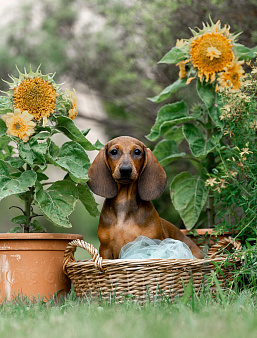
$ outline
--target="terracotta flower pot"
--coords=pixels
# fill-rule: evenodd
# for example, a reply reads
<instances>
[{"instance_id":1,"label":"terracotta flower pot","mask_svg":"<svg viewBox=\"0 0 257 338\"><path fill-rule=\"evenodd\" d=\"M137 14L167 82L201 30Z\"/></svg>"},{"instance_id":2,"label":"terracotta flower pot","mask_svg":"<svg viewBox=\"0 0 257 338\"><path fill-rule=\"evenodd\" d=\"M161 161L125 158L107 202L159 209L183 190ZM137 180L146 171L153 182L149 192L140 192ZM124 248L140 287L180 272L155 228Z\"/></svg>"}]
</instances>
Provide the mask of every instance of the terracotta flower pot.
<instances>
[{"instance_id":1,"label":"terracotta flower pot","mask_svg":"<svg viewBox=\"0 0 257 338\"><path fill-rule=\"evenodd\" d=\"M204 229L197 229L191 230L181 229L182 233L184 234L193 240L198 246L202 247L206 246L210 247L214 244L215 244L220 240L224 238L228 238L230 236L234 233L234 231L228 232L226 232L220 235L215 235L213 234L215 229L211 228L208 228Z\"/></svg>"},{"instance_id":2,"label":"terracotta flower pot","mask_svg":"<svg viewBox=\"0 0 257 338\"><path fill-rule=\"evenodd\" d=\"M75 234L61 234L39 233L5 233L0 235L0 302L4 299L11 300L17 296L26 297L31 300L36 300L40 299L47 300L51 299L53 295L58 293L58 297L63 296L70 290L70 280L64 274L62 269L64 252L68 243L75 239L83 239L83 236Z\"/></svg>"}]
</instances>

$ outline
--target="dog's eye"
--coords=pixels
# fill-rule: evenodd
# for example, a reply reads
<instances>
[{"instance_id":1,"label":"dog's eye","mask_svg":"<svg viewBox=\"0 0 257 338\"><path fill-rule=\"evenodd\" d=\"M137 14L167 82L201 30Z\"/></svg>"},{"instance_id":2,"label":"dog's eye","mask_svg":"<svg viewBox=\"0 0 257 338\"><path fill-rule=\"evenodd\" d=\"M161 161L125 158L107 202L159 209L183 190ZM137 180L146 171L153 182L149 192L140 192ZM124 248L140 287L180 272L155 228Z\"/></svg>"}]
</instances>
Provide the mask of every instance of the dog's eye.
<instances>
[{"instance_id":1,"label":"dog's eye","mask_svg":"<svg viewBox=\"0 0 257 338\"><path fill-rule=\"evenodd\" d=\"M112 149L110 152L110 154L114 156L118 154L118 150L116 149Z\"/></svg>"},{"instance_id":2,"label":"dog's eye","mask_svg":"<svg viewBox=\"0 0 257 338\"><path fill-rule=\"evenodd\" d=\"M140 156L142 153L142 151L141 150L137 148L138 149L135 149L134 153L136 156Z\"/></svg>"}]
</instances>

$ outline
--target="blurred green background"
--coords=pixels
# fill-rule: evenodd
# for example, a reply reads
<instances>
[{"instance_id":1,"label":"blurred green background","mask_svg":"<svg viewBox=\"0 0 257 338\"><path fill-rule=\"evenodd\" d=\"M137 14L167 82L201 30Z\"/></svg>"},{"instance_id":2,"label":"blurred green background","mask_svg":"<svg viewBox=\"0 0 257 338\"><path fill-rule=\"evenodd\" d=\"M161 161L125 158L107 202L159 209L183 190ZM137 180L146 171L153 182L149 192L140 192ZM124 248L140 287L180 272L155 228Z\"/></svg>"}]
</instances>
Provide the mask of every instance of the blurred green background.
<instances>
[{"instance_id":1,"label":"blurred green background","mask_svg":"<svg viewBox=\"0 0 257 338\"><path fill-rule=\"evenodd\" d=\"M137 137L152 149L155 144L149 144L145 137L154 123L159 106L146 99L157 95L162 89L178 78L178 67L158 63L162 56L175 44L177 39L188 38L192 35L189 28L202 27L202 22L221 20L222 25L229 24L233 33L243 32L239 38L239 42L249 47L257 46L257 0L251 0L169 0L71 0L11 1L1 1L1 6L0 67L0 77L8 82L8 74L18 75L15 66L22 70L31 66L34 71L41 64L42 73L56 73L55 79L57 83L65 82L64 87L77 89L79 115L75 121L78 127L82 129L91 128L92 142L98 139L103 143L115 136L128 135ZM91 217L79 202L70 218L73 228L69 229L57 228L41 218L49 232L69 232L82 234L85 240L98 247L97 232L98 219ZM160 215L182 228L183 223L171 205L168 187L161 197L154 202ZM0 203L0 210L2 217L1 233L7 231L12 227L10 219L19 214L18 209L9 208L20 203L16 198L7 198ZM170 181L180 171L193 169L190 163L176 161L165 168ZM169 102L174 102L182 98L191 103L195 102L194 87L189 86L172 96ZM1 81L0 90L8 90L8 85ZM62 178L64 174L55 173L52 167L53 175ZM103 199L98 199L100 210ZM89 158L93 159L96 154L92 153Z\"/></svg>"}]
</instances>

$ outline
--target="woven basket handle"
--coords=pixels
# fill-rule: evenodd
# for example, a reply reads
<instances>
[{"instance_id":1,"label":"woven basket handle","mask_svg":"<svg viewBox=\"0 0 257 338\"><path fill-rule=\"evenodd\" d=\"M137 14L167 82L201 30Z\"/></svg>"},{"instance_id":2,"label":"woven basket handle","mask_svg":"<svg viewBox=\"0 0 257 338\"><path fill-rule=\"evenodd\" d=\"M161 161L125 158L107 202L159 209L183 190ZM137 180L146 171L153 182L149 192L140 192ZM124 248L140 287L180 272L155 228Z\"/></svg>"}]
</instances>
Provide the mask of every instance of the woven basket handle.
<instances>
[{"instance_id":1,"label":"woven basket handle","mask_svg":"<svg viewBox=\"0 0 257 338\"><path fill-rule=\"evenodd\" d=\"M214 258L214 257L219 255L220 257L224 251L224 249L231 249L231 247L236 251L240 250L242 247L240 242L238 241L237 241L231 237L227 237L229 238L224 238L218 241L218 243L213 245L210 249L208 253L208 258Z\"/></svg>"},{"instance_id":2,"label":"woven basket handle","mask_svg":"<svg viewBox=\"0 0 257 338\"><path fill-rule=\"evenodd\" d=\"M89 252L89 253L92 257L92 261L94 262L96 268L102 272L104 272L104 270L102 266L102 258L95 247L93 245L86 242L82 240L77 239L72 241L71 241L66 248L65 252L64 253L63 270L66 275L67 275L66 268L67 264L71 262L76 262L75 258L74 257L74 251L75 253L77 247L83 248L84 249Z\"/></svg>"}]
</instances>

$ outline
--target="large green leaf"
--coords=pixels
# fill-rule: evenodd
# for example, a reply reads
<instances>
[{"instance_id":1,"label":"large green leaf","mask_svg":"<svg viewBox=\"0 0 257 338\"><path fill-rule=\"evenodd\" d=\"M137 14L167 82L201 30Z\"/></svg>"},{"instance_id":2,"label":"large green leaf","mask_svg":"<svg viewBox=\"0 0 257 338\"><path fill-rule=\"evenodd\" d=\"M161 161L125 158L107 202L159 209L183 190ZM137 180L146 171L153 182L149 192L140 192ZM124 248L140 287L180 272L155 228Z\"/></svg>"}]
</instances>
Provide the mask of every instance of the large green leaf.
<instances>
[{"instance_id":1,"label":"large green leaf","mask_svg":"<svg viewBox=\"0 0 257 338\"><path fill-rule=\"evenodd\" d=\"M208 113L215 125L220 128L223 129L224 125L224 123L220 118L220 114L221 116L218 106L214 105L208 109Z\"/></svg>"},{"instance_id":2,"label":"large green leaf","mask_svg":"<svg viewBox=\"0 0 257 338\"><path fill-rule=\"evenodd\" d=\"M161 93L154 97L148 99L151 101L157 103L159 103L167 99L174 93L181 88L185 87L187 84L186 85L186 80L185 78L183 79L179 79L170 85L165 88Z\"/></svg>"},{"instance_id":3,"label":"large green leaf","mask_svg":"<svg viewBox=\"0 0 257 338\"><path fill-rule=\"evenodd\" d=\"M11 195L23 193L29 190L29 187L33 186L35 184L36 178L36 174L35 172L30 170L28 171L23 172L19 177L15 178L10 177L9 171L7 165L4 161L0 160L0 200L1 200L6 197Z\"/></svg>"},{"instance_id":4,"label":"large green leaf","mask_svg":"<svg viewBox=\"0 0 257 338\"><path fill-rule=\"evenodd\" d=\"M172 202L175 208L179 213L187 229L191 229L195 225L204 206L208 195L208 189L205 185L205 182L200 177L196 177L192 176L189 172L182 172L175 177L172 182L170 187L170 191Z\"/></svg>"},{"instance_id":5,"label":"large green leaf","mask_svg":"<svg viewBox=\"0 0 257 338\"><path fill-rule=\"evenodd\" d=\"M183 101L165 105L159 110L155 123L151 129L151 130L150 134L146 136L150 141L155 141L172 127L177 124L189 121L195 118L194 116L190 115L189 115L187 106L185 102Z\"/></svg>"},{"instance_id":6,"label":"large green leaf","mask_svg":"<svg viewBox=\"0 0 257 338\"><path fill-rule=\"evenodd\" d=\"M90 161L87 154L82 146L76 142L71 141L63 144L56 158L54 158L54 163L70 173L72 178L77 182L82 183L88 181L87 171L90 165Z\"/></svg>"},{"instance_id":7,"label":"large green leaf","mask_svg":"<svg viewBox=\"0 0 257 338\"><path fill-rule=\"evenodd\" d=\"M40 184L38 184L35 195L35 201L42 213L53 223L58 226L67 228L72 227L71 223L69 221L68 217L74 209L78 196L77 187L72 181L68 180L64 180L62 181L58 181L51 185L48 189L44 190Z\"/></svg>"},{"instance_id":8,"label":"large green leaf","mask_svg":"<svg viewBox=\"0 0 257 338\"><path fill-rule=\"evenodd\" d=\"M43 170L46 166L46 154L48 147L48 146L47 142L40 142L36 139L32 138L27 142L19 142L18 147L19 154L22 159L33 168L33 167L38 166Z\"/></svg>"},{"instance_id":9,"label":"large green leaf","mask_svg":"<svg viewBox=\"0 0 257 338\"><path fill-rule=\"evenodd\" d=\"M207 107L208 108L212 107L214 105L216 96L215 89L212 84L206 83L202 83L198 78L197 82L197 86L196 84L198 94Z\"/></svg>"},{"instance_id":10,"label":"large green leaf","mask_svg":"<svg viewBox=\"0 0 257 338\"><path fill-rule=\"evenodd\" d=\"M223 129L224 123L220 120L219 116L220 116L218 97L215 91L215 89L212 85L208 83L206 84L202 84L198 78L197 83L197 91L199 96L205 104L208 110L208 113L215 125Z\"/></svg>"},{"instance_id":11,"label":"large green leaf","mask_svg":"<svg viewBox=\"0 0 257 338\"><path fill-rule=\"evenodd\" d=\"M97 206L99 204L97 204L91 191L87 184L78 184L77 187L78 189L79 199L91 215L95 217L95 216L99 216L99 212Z\"/></svg>"},{"instance_id":12,"label":"large green leaf","mask_svg":"<svg viewBox=\"0 0 257 338\"><path fill-rule=\"evenodd\" d=\"M5 123L1 118L0 120L0 137L4 136L5 135L6 135L7 128Z\"/></svg>"},{"instance_id":13,"label":"large green leaf","mask_svg":"<svg viewBox=\"0 0 257 338\"><path fill-rule=\"evenodd\" d=\"M47 141L41 142L40 142L35 138L31 138L29 142L31 148L37 158L37 163L42 169L45 168L46 160L46 153L48 148L48 144Z\"/></svg>"},{"instance_id":14,"label":"large green leaf","mask_svg":"<svg viewBox=\"0 0 257 338\"><path fill-rule=\"evenodd\" d=\"M234 45L233 49L235 49L235 53L236 57L240 60L243 60L248 61L255 58L256 56L257 50L257 46L253 48L249 48L241 44L237 44L239 43L235 44Z\"/></svg>"},{"instance_id":15,"label":"large green leaf","mask_svg":"<svg viewBox=\"0 0 257 338\"><path fill-rule=\"evenodd\" d=\"M200 128L197 128L194 124L190 123L188 123L183 125L183 132L186 139L189 145L190 149L192 153L195 157L204 156L205 156L216 147L219 143L219 141L222 136L222 132L217 132L213 134L211 138L207 140L204 136Z\"/></svg>"},{"instance_id":16,"label":"large green leaf","mask_svg":"<svg viewBox=\"0 0 257 338\"><path fill-rule=\"evenodd\" d=\"M6 160L6 158L10 157L13 153L13 147L10 145L9 144L11 140L8 136L4 135L5 136L0 137L0 159L2 160Z\"/></svg>"},{"instance_id":17,"label":"large green leaf","mask_svg":"<svg viewBox=\"0 0 257 338\"><path fill-rule=\"evenodd\" d=\"M12 111L10 104L11 101L9 97L5 96L0 96L0 114L4 114L9 112L13 112Z\"/></svg>"},{"instance_id":18,"label":"large green leaf","mask_svg":"<svg viewBox=\"0 0 257 338\"><path fill-rule=\"evenodd\" d=\"M13 156L14 157L9 157L5 158L5 162L9 164L12 167L16 168L20 168L24 166L25 162L19 157Z\"/></svg>"},{"instance_id":19,"label":"large green leaf","mask_svg":"<svg viewBox=\"0 0 257 338\"><path fill-rule=\"evenodd\" d=\"M177 159L185 156L187 154L183 152L179 153L178 150L177 145L175 141L165 139L163 140L157 144L153 152L162 166L164 166Z\"/></svg>"},{"instance_id":20,"label":"large green leaf","mask_svg":"<svg viewBox=\"0 0 257 338\"><path fill-rule=\"evenodd\" d=\"M184 141L184 136L182 128L182 124L181 126L176 126L172 128L171 128L164 134L164 138L168 140L172 140L176 142L178 144L182 142L183 139Z\"/></svg>"},{"instance_id":21,"label":"large green leaf","mask_svg":"<svg viewBox=\"0 0 257 338\"><path fill-rule=\"evenodd\" d=\"M65 134L68 138L79 143L85 150L97 150L97 147L89 142L80 130L75 126L74 122L70 118L63 116L58 116L56 120L56 129L60 131Z\"/></svg>"},{"instance_id":22,"label":"large green leaf","mask_svg":"<svg viewBox=\"0 0 257 338\"><path fill-rule=\"evenodd\" d=\"M177 47L173 47L170 51L163 56L163 58L158 62L160 63L171 64L175 64L183 60L187 59L189 55L188 55L187 51L186 51L182 49Z\"/></svg>"}]
</instances>

